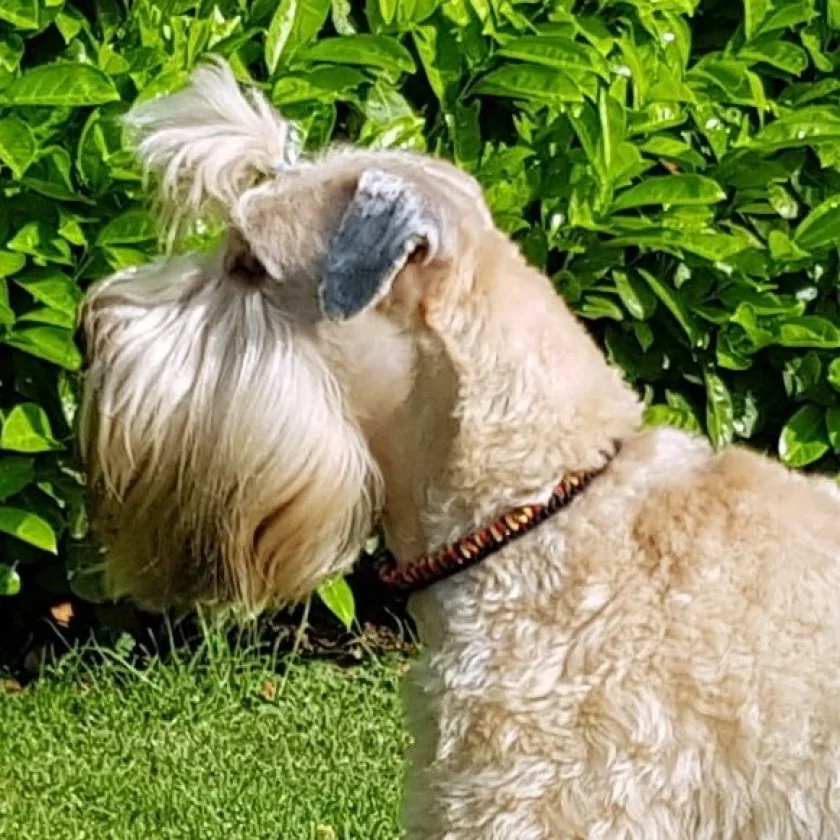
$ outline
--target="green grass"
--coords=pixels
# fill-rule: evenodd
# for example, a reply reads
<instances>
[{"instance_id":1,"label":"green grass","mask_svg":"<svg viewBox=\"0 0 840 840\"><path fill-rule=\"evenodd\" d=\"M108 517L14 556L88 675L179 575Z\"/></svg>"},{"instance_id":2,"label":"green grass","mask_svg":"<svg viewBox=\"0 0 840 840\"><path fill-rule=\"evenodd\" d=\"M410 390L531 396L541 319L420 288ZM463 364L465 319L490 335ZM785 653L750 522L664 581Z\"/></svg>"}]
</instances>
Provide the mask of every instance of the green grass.
<instances>
[{"instance_id":1,"label":"green grass","mask_svg":"<svg viewBox=\"0 0 840 840\"><path fill-rule=\"evenodd\" d=\"M405 741L398 697L399 663L374 662L349 671L318 662L296 662L282 678L255 654L205 654L197 661L165 664L155 660L140 673L118 661L88 669L79 656L71 656L23 692L0 697L0 837L52 840L170 838L245 840L388 840L399 837L399 797Z\"/></svg>"}]
</instances>

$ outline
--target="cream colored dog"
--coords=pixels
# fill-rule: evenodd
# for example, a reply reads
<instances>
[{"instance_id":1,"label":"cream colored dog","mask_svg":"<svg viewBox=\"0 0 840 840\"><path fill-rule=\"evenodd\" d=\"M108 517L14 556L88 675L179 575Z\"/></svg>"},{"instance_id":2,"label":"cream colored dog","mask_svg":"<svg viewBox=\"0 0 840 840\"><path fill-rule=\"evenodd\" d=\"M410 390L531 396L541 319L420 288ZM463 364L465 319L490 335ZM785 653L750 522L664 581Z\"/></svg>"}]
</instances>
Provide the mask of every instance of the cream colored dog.
<instances>
[{"instance_id":1,"label":"cream colored dog","mask_svg":"<svg viewBox=\"0 0 840 840\"><path fill-rule=\"evenodd\" d=\"M207 213L221 214L231 234L215 253L166 259L110 278L91 291L84 311L91 356L82 432L113 591L157 607L203 601L257 606L297 598L350 565L379 516L399 568L464 536L514 507L544 502L564 475L601 471L571 503L490 557L412 597L425 652L409 679L407 703L414 736L404 817L412 840L642 840L840 838L840 496L833 482L797 475L766 459L735 448L716 455L704 441L673 430L640 431L640 404L543 277L493 225L476 181L452 166L427 156L350 148L295 162L289 153L289 126L256 94L243 95L224 64L201 68L186 91L138 106L130 115L141 158L158 179L170 226Z\"/></svg>"}]
</instances>

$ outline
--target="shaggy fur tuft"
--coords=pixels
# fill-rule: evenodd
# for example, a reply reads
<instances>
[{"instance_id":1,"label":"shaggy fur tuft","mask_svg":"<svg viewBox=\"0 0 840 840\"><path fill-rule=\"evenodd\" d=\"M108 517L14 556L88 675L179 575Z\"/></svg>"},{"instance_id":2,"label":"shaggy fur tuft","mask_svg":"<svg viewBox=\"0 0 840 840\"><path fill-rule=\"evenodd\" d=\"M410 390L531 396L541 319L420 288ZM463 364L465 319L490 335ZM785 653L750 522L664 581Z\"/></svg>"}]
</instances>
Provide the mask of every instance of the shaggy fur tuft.
<instances>
[{"instance_id":1,"label":"shaggy fur tuft","mask_svg":"<svg viewBox=\"0 0 840 840\"><path fill-rule=\"evenodd\" d=\"M167 227L174 227L211 212L226 214L244 190L292 161L297 150L295 127L281 118L258 91L242 92L229 66L219 59L200 66L186 88L172 95L151 100L135 106L126 117L125 124L136 145L136 152L145 170L157 177L160 203Z\"/></svg>"}]
</instances>

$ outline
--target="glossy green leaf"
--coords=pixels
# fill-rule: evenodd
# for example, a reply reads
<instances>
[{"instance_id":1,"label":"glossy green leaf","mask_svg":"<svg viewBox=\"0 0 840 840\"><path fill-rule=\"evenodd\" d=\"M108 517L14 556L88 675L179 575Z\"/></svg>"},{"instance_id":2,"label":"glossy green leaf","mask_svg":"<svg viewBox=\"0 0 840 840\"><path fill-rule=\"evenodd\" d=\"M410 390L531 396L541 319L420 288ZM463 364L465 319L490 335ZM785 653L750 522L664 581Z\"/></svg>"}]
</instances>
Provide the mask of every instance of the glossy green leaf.
<instances>
[{"instance_id":1,"label":"glossy green leaf","mask_svg":"<svg viewBox=\"0 0 840 840\"><path fill-rule=\"evenodd\" d=\"M91 203L87 196L77 191L73 182L71 174L72 162L69 153L61 147L52 147L41 152L34 163L30 166L22 180L25 186L40 194L59 201Z\"/></svg>"},{"instance_id":2,"label":"glossy green leaf","mask_svg":"<svg viewBox=\"0 0 840 840\"><path fill-rule=\"evenodd\" d=\"M33 403L22 403L12 408L3 419L0 431L0 449L26 453L35 453L46 452L58 449L60 445L54 438L48 417L41 407Z\"/></svg>"},{"instance_id":3,"label":"glossy green leaf","mask_svg":"<svg viewBox=\"0 0 840 840\"><path fill-rule=\"evenodd\" d=\"M482 143L479 120L480 108L480 101L476 100L469 105L457 104L453 117L453 125L452 129L455 161L461 166L472 172L477 167L481 153Z\"/></svg>"},{"instance_id":4,"label":"glossy green leaf","mask_svg":"<svg viewBox=\"0 0 840 840\"><path fill-rule=\"evenodd\" d=\"M826 410L826 425L829 441L834 451L840 453L840 406L833 406Z\"/></svg>"},{"instance_id":5,"label":"glossy green leaf","mask_svg":"<svg viewBox=\"0 0 840 840\"><path fill-rule=\"evenodd\" d=\"M85 19L81 14L71 7L67 7L59 12L55 19L55 25L61 34L66 44L68 44L75 39L78 34L85 28Z\"/></svg>"},{"instance_id":6,"label":"glossy green leaf","mask_svg":"<svg viewBox=\"0 0 840 840\"><path fill-rule=\"evenodd\" d=\"M461 75L463 71L463 58L461 48L456 36L444 28L430 24L421 26L416 26L412 32L414 43L430 85L440 103L446 108L450 106L451 101L461 82Z\"/></svg>"},{"instance_id":7,"label":"glossy green leaf","mask_svg":"<svg viewBox=\"0 0 840 840\"><path fill-rule=\"evenodd\" d=\"M153 218L147 210L141 209L131 209L110 220L102 229L97 237L97 245L102 246L120 244L134 244L154 241L157 236L157 229Z\"/></svg>"},{"instance_id":8,"label":"glossy green leaf","mask_svg":"<svg viewBox=\"0 0 840 840\"><path fill-rule=\"evenodd\" d=\"M33 482L35 477L34 460L26 457L3 455L0 459L0 502L5 501L10 497L16 494Z\"/></svg>"},{"instance_id":9,"label":"glossy green leaf","mask_svg":"<svg viewBox=\"0 0 840 840\"><path fill-rule=\"evenodd\" d=\"M9 74L14 73L18 68L24 52L24 42L22 38L18 33L7 34L4 39L0 39L0 72L5 71Z\"/></svg>"},{"instance_id":10,"label":"glossy green leaf","mask_svg":"<svg viewBox=\"0 0 840 840\"><path fill-rule=\"evenodd\" d=\"M713 180L702 175L686 174L682 175L648 177L638 184L620 193L616 198L613 205L614 209L621 210L648 205L704 205L721 201L726 198L726 192Z\"/></svg>"},{"instance_id":11,"label":"glossy green leaf","mask_svg":"<svg viewBox=\"0 0 840 840\"><path fill-rule=\"evenodd\" d=\"M284 48L292 32L298 3L293 0L282 0L278 4L266 34L265 51L265 61L270 73L274 73L279 63Z\"/></svg>"},{"instance_id":12,"label":"glossy green leaf","mask_svg":"<svg viewBox=\"0 0 840 840\"><path fill-rule=\"evenodd\" d=\"M33 30L38 29L40 24L39 5L38 0L3 0L0 4L0 20L4 21L21 30Z\"/></svg>"},{"instance_id":13,"label":"glossy green leaf","mask_svg":"<svg viewBox=\"0 0 840 840\"><path fill-rule=\"evenodd\" d=\"M778 325L776 336L776 342L782 346L794 348L822 348L829 349L840 348L840 328L827 319L816 316L805 315L798 318L788 319Z\"/></svg>"},{"instance_id":14,"label":"glossy green leaf","mask_svg":"<svg viewBox=\"0 0 840 840\"><path fill-rule=\"evenodd\" d=\"M605 78L609 78L609 66L599 53L588 46L564 37L548 35L526 35L507 42L498 54L502 56L562 70L578 70L595 73Z\"/></svg>"},{"instance_id":15,"label":"glossy green leaf","mask_svg":"<svg viewBox=\"0 0 840 840\"><path fill-rule=\"evenodd\" d=\"M794 242L800 247L810 251L817 250L821 248L840 245L840 194L830 197L813 209L797 228L794 237Z\"/></svg>"},{"instance_id":16,"label":"glossy green leaf","mask_svg":"<svg viewBox=\"0 0 840 840\"><path fill-rule=\"evenodd\" d=\"M688 143L666 135L656 134L648 138L644 139L640 146L640 150L646 154L675 161L688 168L702 167L705 163L703 156L694 150Z\"/></svg>"},{"instance_id":17,"label":"glossy green leaf","mask_svg":"<svg viewBox=\"0 0 840 840\"><path fill-rule=\"evenodd\" d=\"M4 532L40 549L53 554L57 553L57 546L56 535L51 525L43 518L29 511L7 506L0 506L0 532Z\"/></svg>"},{"instance_id":18,"label":"glossy green leaf","mask_svg":"<svg viewBox=\"0 0 840 840\"><path fill-rule=\"evenodd\" d=\"M54 309L71 316L71 320L75 317L82 295L81 290L72 278L60 271L51 269L36 269L14 278L14 282L29 293L36 300Z\"/></svg>"},{"instance_id":19,"label":"glossy green leaf","mask_svg":"<svg viewBox=\"0 0 840 840\"><path fill-rule=\"evenodd\" d=\"M761 24L761 31L765 33L789 28L802 23L806 23L812 20L816 13L813 0L776 0Z\"/></svg>"},{"instance_id":20,"label":"glossy green leaf","mask_svg":"<svg viewBox=\"0 0 840 840\"><path fill-rule=\"evenodd\" d=\"M341 100L354 101L358 96L359 88L369 80L365 72L346 66L322 66L309 69L305 75L290 74L281 76L277 81L272 92L272 100L281 108L286 105L315 100L329 102Z\"/></svg>"},{"instance_id":21,"label":"glossy green leaf","mask_svg":"<svg viewBox=\"0 0 840 840\"><path fill-rule=\"evenodd\" d=\"M822 458L830 449L823 409L813 405L806 405L799 409L783 427L778 444L778 453L783 462L792 467L804 467Z\"/></svg>"},{"instance_id":22,"label":"glossy green leaf","mask_svg":"<svg viewBox=\"0 0 840 840\"><path fill-rule=\"evenodd\" d=\"M12 567L4 563L0 563L0 596L7 597L12 597L18 595L21 590L21 579L19 573Z\"/></svg>"},{"instance_id":23,"label":"glossy green leaf","mask_svg":"<svg viewBox=\"0 0 840 840\"><path fill-rule=\"evenodd\" d=\"M693 413L683 408L677 408L662 404L656 404L645 408L643 419L644 425L649 427L662 426L669 426L698 434L701 430Z\"/></svg>"},{"instance_id":24,"label":"glossy green leaf","mask_svg":"<svg viewBox=\"0 0 840 840\"><path fill-rule=\"evenodd\" d=\"M740 302L730 316L730 324L737 325L745 332L741 342L741 346L744 352L753 353L758 350L773 344L779 333L774 333L770 328L774 324L762 321L755 307L750 302Z\"/></svg>"},{"instance_id":25,"label":"glossy green leaf","mask_svg":"<svg viewBox=\"0 0 840 840\"><path fill-rule=\"evenodd\" d=\"M747 105L766 110L768 105L761 78L750 70L750 63L712 53L706 56L691 69L689 76L692 89L703 88L712 85L715 93L725 104Z\"/></svg>"},{"instance_id":26,"label":"glossy green leaf","mask_svg":"<svg viewBox=\"0 0 840 840\"><path fill-rule=\"evenodd\" d=\"M650 288L637 274L623 270L615 270L612 275L617 290L625 307L634 318L641 320L645 320L653 314L656 308L657 298Z\"/></svg>"},{"instance_id":27,"label":"glossy green leaf","mask_svg":"<svg viewBox=\"0 0 840 840\"><path fill-rule=\"evenodd\" d=\"M796 200L789 191L779 184L772 183L767 185L767 196L770 203L779 215L783 218L790 220L797 217L799 210L799 206Z\"/></svg>"},{"instance_id":28,"label":"glossy green leaf","mask_svg":"<svg viewBox=\"0 0 840 840\"><path fill-rule=\"evenodd\" d=\"M706 426L713 443L717 447L725 447L732 443L734 435L734 414L732 397L723 379L713 369L706 369L704 376L707 400L706 405Z\"/></svg>"},{"instance_id":29,"label":"glossy green leaf","mask_svg":"<svg viewBox=\"0 0 840 840\"><path fill-rule=\"evenodd\" d=\"M16 273L22 269L26 263L26 257L22 254L4 251L0 251L0 278L7 277Z\"/></svg>"},{"instance_id":30,"label":"glossy green leaf","mask_svg":"<svg viewBox=\"0 0 840 840\"><path fill-rule=\"evenodd\" d=\"M584 96L576 82L565 72L555 68L514 64L506 64L486 74L473 88L473 93L533 101L538 103L555 104L584 101Z\"/></svg>"},{"instance_id":31,"label":"glossy green leaf","mask_svg":"<svg viewBox=\"0 0 840 840\"><path fill-rule=\"evenodd\" d=\"M772 0L743 0L744 12L744 23L745 35L748 42L756 35L763 21L772 7Z\"/></svg>"},{"instance_id":32,"label":"glossy green leaf","mask_svg":"<svg viewBox=\"0 0 840 840\"><path fill-rule=\"evenodd\" d=\"M751 142L751 147L767 151L807 146L817 143L840 141L840 105L838 106L807 106L785 115L768 125L755 136Z\"/></svg>"},{"instance_id":33,"label":"glossy green leaf","mask_svg":"<svg viewBox=\"0 0 840 840\"><path fill-rule=\"evenodd\" d=\"M827 381L836 390L840 391L840 358L836 358L830 363L827 374Z\"/></svg>"},{"instance_id":34,"label":"glossy green leaf","mask_svg":"<svg viewBox=\"0 0 840 840\"><path fill-rule=\"evenodd\" d=\"M24 328L17 328L3 339L5 343L19 350L40 358L57 365L67 370L76 371L81 369L83 359L79 350L73 340L73 333L68 329L62 329L50 326L35 326Z\"/></svg>"},{"instance_id":35,"label":"glossy green leaf","mask_svg":"<svg viewBox=\"0 0 840 840\"><path fill-rule=\"evenodd\" d=\"M656 277L653 273L641 268L637 270L650 287L653 292L672 314L694 346L700 346L704 340L704 334L678 290L672 287L666 282Z\"/></svg>"},{"instance_id":36,"label":"glossy green leaf","mask_svg":"<svg viewBox=\"0 0 840 840\"><path fill-rule=\"evenodd\" d=\"M312 42L323 27L330 13L331 0L285 0L276 9L270 27L274 26L275 33L272 37L272 45L266 44L266 62L270 57L274 64L272 71L278 66L280 60L287 61L294 57L299 50ZM292 20L290 28L286 29L289 13ZM290 11L281 11L281 6Z\"/></svg>"},{"instance_id":37,"label":"glossy green leaf","mask_svg":"<svg viewBox=\"0 0 840 840\"><path fill-rule=\"evenodd\" d=\"M72 330L76 324L74 316L70 313L63 311L46 307L39 307L29 310L19 315L16 322L19 326L26 324L42 324L59 327L66 330Z\"/></svg>"},{"instance_id":38,"label":"glossy green leaf","mask_svg":"<svg viewBox=\"0 0 840 840\"><path fill-rule=\"evenodd\" d=\"M109 76L91 65L67 62L62 63L39 65L25 72L0 94L0 100L15 106L39 105L46 106L90 106L119 100L119 95Z\"/></svg>"},{"instance_id":39,"label":"glossy green leaf","mask_svg":"<svg viewBox=\"0 0 840 840\"><path fill-rule=\"evenodd\" d=\"M22 119L12 116L0 119L0 161L11 169L14 177L20 179L35 159L38 149L37 141L30 127Z\"/></svg>"},{"instance_id":40,"label":"glossy green leaf","mask_svg":"<svg viewBox=\"0 0 840 840\"><path fill-rule=\"evenodd\" d=\"M779 230L770 230L767 242L771 257L775 261L781 263L806 259L810 257L809 253L796 245L787 234Z\"/></svg>"},{"instance_id":41,"label":"glossy green leaf","mask_svg":"<svg viewBox=\"0 0 840 840\"><path fill-rule=\"evenodd\" d=\"M73 245L83 247L87 247L87 238L82 227L79 219L65 210L64 208L59 208L59 220L58 232L60 236Z\"/></svg>"},{"instance_id":42,"label":"glossy green leaf","mask_svg":"<svg viewBox=\"0 0 840 840\"><path fill-rule=\"evenodd\" d=\"M339 35L344 35L353 34L358 31L352 19L352 8L350 0L331 0L331 19L336 31Z\"/></svg>"},{"instance_id":43,"label":"glossy green leaf","mask_svg":"<svg viewBox=\"0 0 840 840\"><path fill-rule=\"evenodd\" d=\"M398 5L398 0L378 0L378 4L381 16L386 25L390 25L394 20L396 16ZM410 2L410 0L402 0L402 2Z\"/></svg>"},{"instance_id":44,"label":"glossy green leaf","mask_svg":"<svg viewBox=\"0 0 840 840\"><path fill-rule=\"evenodd\" d=\"M605 241L604 245L611 248L624 247L644 247L669 253L679 253L686 252L700 256L711 261L715 261L731 259L740 252L755 247L753 239L742 232L728 234L711 230L693 230L667 229L645 223L644 227L630 234L622 230L623 235Z\"/></svg>"},{"instance_id":45,"label":"glossy green leaf","mask_svg":"<svg viewBox=\"0 0 840 840\"><path fill-rule=\"evenodd\" d=\"M607 297L593 294L594 295L587 295L583 301L577 307L578 314L585 318L596 320L606 318L621 322L624 318L624 314L621 308L614 301Z\"/></svg>"},{"instance_id":46,"label":"glossy green leaf","mask_svg":"<svg viewBox=\"0 0 840 840\"><path fill-rule=\"evenodd\" d=\"M346 629L350 629L355 618L356 611L355 606L355 601L352 591L344 578L335 578L319 586L317 592L320 598L332 613L339 619Z\"/></svg>"},{"instance_id":47,"label":"glossy green leaf","mask_svg":"<svg viewBox=\"0 0 840 840\"><path fill-rule=\"evenodd\" d=\"M46 262L52 262L64 265L73 265L73 255L67 242L51 232L45 224L38 222L29 222L19 229L7 244L8 248L21 254L30 255Z\"/></svg>"},{"instance_id":48,"label":"glossy green leaf","mask_svg":"<svg viewBox=\"0 0 840 840\"><path fill-rule=\"evenodd\" d=\"M0 277L0 328L8 328L15 324L16 317L15 312L11 307L9 298L8 285L5 278Z\"/></svg>"},{"instance_id":49,"label":"glossy green leaf","mask_svg":"<svg viewBox=\"0 0 840 840\"><path fill-rule=\"evenodd\" d=\"M435 12L439 8L445 7L446 0L386 0L386 2L393 3L396 12L395 19L401 30L408 30L426 22Z\"/></svg>"},{"instance_id":50,"label":"glossy green leaf","mask_svg":"<svg viewBox=\"0 0 840 840\"><path fill-rule=\"evenodd\" d=\"M330 10L330 3L325 0L283 0L277 5L266 34L265 49L265 60L271 74L275 72L285 52L290 55L297 49L311 41L323 25Z\"/></svg>"},{"instance_id":51,"label":"glossy green leaf","mask_svg":"<svg viewBox=\"0 0 840 840\"><path fill-rule=\"evenodd\" d=\"M739 52L739 58L752 62L763 62L784 72L797 76L805 71L809 64L808 53L800 47L775 36L771 36L752 43L747 47Z\"/></svg>"},{"instance_id":52,"label":"glossy green leaf","mask_svg":"<svg viewBox=\"0 0 840 840\"><path fill-rule=\"evenodd\" d=\"M786 106L795 108L810 104L821 99L829 97L840 89L840 79L828 78L813 82L804 82L788 85L780 95L779 101Z\"/></svg>"},{"instance_id":53,"label":"glossy green leaf","mask_svg":"<svg viewBox=\"0 0 840 840\"><path fill-rule=\"evenodd\" d=\"M413 73L416 69L414 61L407 49L394 38L382 35L362 34L344 36L323 39L301 53L301 58L310 61L319 61L332 63L376 67L394 73Z\"/></svg>"}]
</instances>

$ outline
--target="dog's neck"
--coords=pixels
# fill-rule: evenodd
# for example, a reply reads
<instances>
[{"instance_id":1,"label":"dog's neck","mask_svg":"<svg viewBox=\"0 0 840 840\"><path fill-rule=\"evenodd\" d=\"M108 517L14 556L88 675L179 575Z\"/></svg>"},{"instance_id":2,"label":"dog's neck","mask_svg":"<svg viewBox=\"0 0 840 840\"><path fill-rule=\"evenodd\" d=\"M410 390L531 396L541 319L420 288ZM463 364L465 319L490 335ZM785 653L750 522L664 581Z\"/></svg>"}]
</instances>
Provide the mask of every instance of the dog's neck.
<instances>
[{"instance_id":1,"label":"dog's neck","mask_svg":"<svg viewBox=\"0 0 840 840\"><path fill-rule=\"evenodd\" d=\"M384 520L389 547L401 565L468 534L514 505L545 501L560 478L567 472L597 468L614 442L632 433L640 423L639 400L606 362L585 331L573 318L544 276L519 266L507 265L512 258L508 249L488 249L486 266L476 273L484 285L470 296L476 310L453 318L428 316L436 338L417 350L428 355L416 368L422 373L398 414L374 430L369 439L384 478L387 498ZM509 277L518 278L518 288L510 287Z\"/></svg>"}]
</instances>

